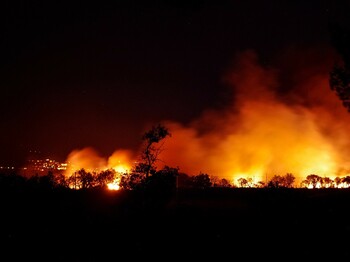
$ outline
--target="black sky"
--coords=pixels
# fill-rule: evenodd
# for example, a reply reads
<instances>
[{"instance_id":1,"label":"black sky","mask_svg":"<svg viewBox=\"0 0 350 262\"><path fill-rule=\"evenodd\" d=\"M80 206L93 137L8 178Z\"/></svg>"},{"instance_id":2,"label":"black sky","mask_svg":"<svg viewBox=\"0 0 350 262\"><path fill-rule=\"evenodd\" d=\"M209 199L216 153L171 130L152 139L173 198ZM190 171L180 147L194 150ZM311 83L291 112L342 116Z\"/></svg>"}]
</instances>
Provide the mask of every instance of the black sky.
<instances>
[{"instance_id":1,"label":"black sky","mask_svg":"<svg viewBox=\"0 0 350 262\"><path fill-rule=\"evenodd\" d=\"M235 54L241 50L252 49L257 52L263 65L272 63L280 51L289 46L329 46L328 20L339 16L347 5L330 1L205 1L134 1L96 2L76 1L7 1L2 4L0 19L1 28L0 58L1 114L0 165L19 165L31 150L39 150L46 156L62 160L74 149L91 146L107 156L119 148L134 148L138 146L143 129L149 124L168 119L185 123L198 117L204 109L219 107L226 102L228 89L221 80L223 72L228 68Z\"/></svg>"}]
</instances>

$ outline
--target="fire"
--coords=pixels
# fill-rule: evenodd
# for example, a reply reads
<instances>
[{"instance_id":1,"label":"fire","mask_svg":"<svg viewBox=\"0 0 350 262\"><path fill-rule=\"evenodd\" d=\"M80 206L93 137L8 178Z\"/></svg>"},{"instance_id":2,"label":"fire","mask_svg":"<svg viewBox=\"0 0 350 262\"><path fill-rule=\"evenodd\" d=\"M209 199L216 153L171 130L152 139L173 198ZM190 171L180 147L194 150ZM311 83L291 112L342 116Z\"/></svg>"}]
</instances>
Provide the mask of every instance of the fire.
<instances>
[{"instance_id":1,"label":"fire","mask_svg":"<svg viewBox=\"0 0 350 262\"><path fill-rule=\"evenodd\" d=\"M108 189L113 190L118 190L119 188L120 177L121 175L129 172L132 166L132 152L129 150L122 150L124 149L117 150L110 156L107 158L100 156L96 150L90 147L87 147L80 150L75 150L70 153L67 159L67 163L69 163L69 167L64 175L69 176L80 169L84 169L89 172L96 173L106 170L112 169L117 173L113 181L113 182L107 184Z\"/></svg>"},{"instance_id":2,"label":"fire","mask_svg":"<svg viewBox=\"0 0 350 262\"><path fill-rule=\"evenodd\" d=\"M129 172L132 166L132 164L131 160L133 156L133 153L129 150L117 150L113 152L113 153L108 159L108 167L112 168L117 172L121 173L125 173Z\"/></svg>"},{"instance_id":3,"label":"fire","mask_svg":"<svg viewBox=\"0 0 350 262\"><path fill-rule=\"evenodd\" d=\"M107 186L108 189L111 190L119 190L120 188L119 184L120 180L118 177L117 179L115 179L112 183L108 183Z\"/></svg>"},{"instance_id":4,"label":"fire","mask_svg":"<svg viewBox=\"0 0 350 262\"><path fill-rule=\"evenodd\" d=\"M129 172L131 168L131 164L130 160L132 156L132 152L128 150L117 150L109 157L108 161L108 165L112 168L119 174L124 174ZM115 178L115 180L111 183L107 184L108 189L113 190L119 190L120 188L119 184L120 182L120 176Z\"/></svg>"},{"instance_id":5,"label":"fire","mask_svg":"<svg viewBox=\"0 0 350 262\"><path fill-rule=\"evenodd\" d=\"M303 68L296 68L295 72L291 72L294 85L282 92L283 86L278 81L276 70L260 66L254 52L247 52L239 57L233 69L226 76L224 80L234 88L235 96L231 103L223 109L205 111L201 117L186 125L172 121L166 123L172 133L172 138L168 140L160 158L168 165L179 165L184 172L195 175L201 171L222 178L227 178L231 181L236 181L243 175L257 181L265 181L275 175L284 175L291 172L296 178L296 184L300 183L307 175L314 174L331 177L339 176L339 170L349 166L349 159L345 156L349 155L350 137L348 136L350 129L349 123L350 115L329 87L328 78L330 67L324 66L320 68L321 63L308 66L305 61L313 61L312 57L303 59Z\"/></svg>"},{"instance_id":6,"label":"fire","mask_svg":"<svg viewBox=\"0 0 350 262\"><path fill-rule=\"evenodd\" d=\"M68 163L69 167L67 168L66 175L70 175L74 172L83 168L86 170L93 171L106 169L108 167L108 163L105 158L99 155L97 151L91 147L85 147L87 148L73 150L68 156L66 161L64 162Z\"/></svg>"},{"instance_id":7,"label":"fire","mask_svg":"<svg viewBox=\"0 0 350 262\"><path fill-rule=\"evenodd\" d=\"M328 53L318 53L304 54L299 62L293 53L286 59L288 66L282 65L278 70L261 66L255 53L250 51L239 55L234 65L223 78L224 82L232 87L234 95L230 103L218 109L208 109L200 117L185 125L171 120L163 121L173 136L165 141L164 148L159 156L158 169L166 165L180 167L181 171L190 175L196 175L202 172L237 183L238 179L242 177L249 178L255 183L267 181L275 175L293 174L297 185L310 174L332 178L343 175L342 170L349 170L350 162L348 158L350 151L350 115L330 88L328 82L331 65ZM112 168L121 173L127 172L132 165L133 152L126 150L118 150L107 159L100 157L91 147L81 150L72 152L67 161L74 166L96 168ZM287 75L279 76L281 72ZM118 185L118 180L112 183ZM323 58L319 62L318 57Z\"/></svg>"}]
</instances>

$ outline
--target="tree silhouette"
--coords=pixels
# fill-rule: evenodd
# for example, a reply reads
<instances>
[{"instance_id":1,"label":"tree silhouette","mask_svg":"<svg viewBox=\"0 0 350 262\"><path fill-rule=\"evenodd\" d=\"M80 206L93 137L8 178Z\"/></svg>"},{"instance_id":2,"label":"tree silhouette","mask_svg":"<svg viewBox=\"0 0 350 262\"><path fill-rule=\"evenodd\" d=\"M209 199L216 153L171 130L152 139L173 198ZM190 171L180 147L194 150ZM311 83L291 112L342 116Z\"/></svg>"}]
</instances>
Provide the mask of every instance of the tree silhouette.
<instances>
[{"instance_id":1,"label":"tree silhouette","mask_svg":"<svg viewBox=\"0 0 350 262\"><path fill-rule=\"evenodd\" d=\"M307 186L305 187L317 188L322 187L323 183L323 178L315 174L311 174L307 176L305 180L302 181L302 185Z\"/></svg>"},{"instance_id":2,"label":"tree silhouette","mask_svg":"<svg viewBox=\"0 0 350 262\"><path fill-rule=\"evenodd\" d=\"M202 173L199 174L192 177L192 186L195 188L199 188L203 189L208 188L212 186L212 183L210 178L208 174Z\"/></svg>"},{"instance_id":3,"label":"tree silhouette","mask_svg":"<svg viewBox=\"0 0 350 262\"><path fill-rule=\"evenodd\" d=\"M324 177L322 181L322 186L328 188L333 188L334 186L334 181L328 177Z\"/></svg>"},{"instance_id":4,"label":"tree silhouette","mask_svg":"<svg viewBox=\"0 0 350 262\"><path fill-rule=\"evenodd\" d=\"M76 189L85 189L89 188L94 187L94 179L93 175L89 172L88 172L83 168L81 168L81 169L73 173L67 180L68 183L71 188Z\"/></svg>"},{"instance_id":5,"label":"tree silhouette","mask_svg":"<svg viewBox=\"0 0 350 262\"><path fill-rule=\"evenodd\" d=\"M276 175L272 177L270 181L268 183L267 187L275 188L279 188L281 187L285 188L289 188L293 187L293 184L295 180L295 178L292 173L288 173L284 176Z\"/></svg>"},{"instance_id":6,"label":"tree silhouette","mask_svg":"<svg viewBox=\"0 0 350 262\"><path fill-rule=\"evenodd\" d=\"M350 183L350 176L346 176L342 178L341 181L344 185L345 183L345 186L349 187Z\"/></svg>"},{"instance_id":7,"label":"tree silhouette","mask_svg":"<svg viewBox=\"0 0 350 262\"><path fill-rule=\"evenodd\" d=\"M274 175L270 180L271 181L269 181L267 186L270 188L279 188L283 186L283 180L282 176L278 175Z\"/></svg>"},{"instance_id":8,"label":"tree silhouette","mask_svg":"<svg viewBox=\"0 0 350 262\"><path fill-rule=\"evenodd\" d=\"M188 174L184 173L179 173L177 177L177 187L180 188L191 188L192 186L192 176L191 178Z\"/></svg>"},{"instance_id":9,"label":"tree silhouette","mask_svg":"<svg viewBox=\"0 0 350 262\"><path fill-rule=\"evenodd\" d=\"M340 186L342 182L342 178L338 177L335 177L334 179L334 183L336 187L339 187Z\"/></svg>"},{"instance_id":10,"label":"tree silhouette","mask_svg":"<svg viewBox=\"0 0 350 262\"><path fill-rule=\"evenodd\" d=\"M158 162L158 157L161 152L163 144L158 145L162 140L171 135L169 131L166 127L161 124L154 125L149 131L146 131L142 137L143 143L144 143L142 152L141 153L141 162L135 167L135 171L140 173L144 173L146 179L148 176L156 171L155 164L157 160Z\"/></svg>"},{"instance_id":11,"label":"tree silhouette","mask_svg":"<svg viewBox=\"0 0 350 262\"><path fill-rule=\"evenodd\" d=\"M226 187L224 188L229 187L230 187L232 186L228 180L224 178L222 178L222 179L218 181L217 186L222 187Z\"/></svg>"},{"instance_id":12,"label":"tree silhouette","mask_svg":"<svg viewBox=\"0 0 350 262\"><path fill-rule=\"evenodd\" d=\"M106 169L108 170L104 170L95 175L95 182L97 186L104 187L109 183L111 183L115 180L116 176L116 171L113 169Z\"/></svg>"},{"instance_id":13,"label":"tree silhouette","mask_svg":"<svg viewBox=\"0 0 350 262\"><path fill-rule=\"evenodd\" d=\"M135 165L132 169L130 173L126 173L121 177L120 186L125 189L139 189L147 187L146 183L149 182L149 177L155 175L157 172L155 163L159 160L159 155L163 148L163 143L159 144L162 140L171 135L169 131L165 126L161 124L157 124L143 134L142 139L143 143L143 147L141 151L141 161Z\"/></svg>"},{"instance_id":14,"label":"tree silhouette","mask_svg":"<svg viewBox=\"0 0 350 262\"><path fill-rule=\"evenodd\" d=\"M293 186L293 185L295 181L295 176L291 173L287 173L284 177L284 186L288 188L294 187Z\"/></svg>"},{"instance_id":15,"label":"tree silhouette","mask_svg":"<svg viewBox=\"0 0 350 262\"><path fill-rule=\"evenodd\" d=\"M66 177L61 173L57 174L54 174L54 182L56 187L65 188L69 188L69 187Z\"/></svg>"},{"instance_id":16,"label":"tree silhouette","mask_svg":"<svg viewBox=\"0 0 350 262\"><path fill-rule=\"evenodd\" d=\"M153 175L148 177L145 181L145 186L147 190L156 192L164 194L164 193L168 193L175 192L176 187L176 183L177 177L179 173L179 168L174 168L167 166L164 167L164 168L158 171L154 174Z\"/></svg>"},{"instance_id":17,"label":"tree silhouette","mask_svg":"<svg viewBox=\"0 0 350 262\"><path fill-rule=\"evenodd\" d=\"M350 112L350 48L349 50L350 42L350 29L335 23L330 25L331 39L334 47L341 57L342 61L335 64L330 72L329 77L329 84L331 89L335 92L342 102L343 106Z\"/></svg>"},{"instance_id":18,"label":"tree silhouette","mask_svg":"<svg viewBox=\"0 0 350 262\"><path fill-rule=\"evenodd\" d=\"M128 190L134 190L141 189L144 185L145 177L143 173L133 171L131 172L126 174L122 176L119 184L121 188Z\"/></svg>"},{"instance_id":19,"label":"tree silhouette","mask_svg":"<svg viewBox=\"0 0 350 262\"><path fill-rule=\"evenodd\" d=\"M249 188L248 187L250 188L253 187L253 182L252 178L242 178L244 177L240 178L237 180L239 187L245 188Z\"/></svg>"}]
</instances>

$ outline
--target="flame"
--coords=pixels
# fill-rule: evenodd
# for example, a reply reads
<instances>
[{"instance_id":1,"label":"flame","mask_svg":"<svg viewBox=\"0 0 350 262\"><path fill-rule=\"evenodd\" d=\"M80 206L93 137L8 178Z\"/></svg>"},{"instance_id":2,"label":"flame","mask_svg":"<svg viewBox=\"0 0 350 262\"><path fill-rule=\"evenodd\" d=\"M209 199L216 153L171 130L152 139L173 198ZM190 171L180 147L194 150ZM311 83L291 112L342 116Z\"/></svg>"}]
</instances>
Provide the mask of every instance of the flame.
<instances>
[{"instance_id":1,"label":"flame","mask_svg":"<svg viewBox=\"0 0 350 262\"><path fill-rule=\"evenodd\" d=\"M107 184L107 188L110 190L119 190L120 188L119 184L120 180L121 179L117 178L112 182Z\"/></svg>"},{"instance_id":2,"label":"flame","mask_svg":"<svg viewBox=\"0 0 350 262\"><path fill-rule=\"evenodd\" d=\"M235 181L243 176L253 178L254 181L266 181L274 175L284 175L291 172L296 178L296 183L300 183L307 175L314 174L321 176L336 177L342 168L349 166L349 161L346 157L349 153L350 137L348 136L350 129L349 123L350 115L330 88L328 82L328 74L331 67L317 68L304 64L304 68L299 68L289 77L294 79L295 85L281 92L283 88L279 82L276 70L259 66L255 52L246 52L239 56L234 67L226 76L225 80L234 88L235 96L231 104L223 109L205 111L201 117L186 125L171 121L165 122L173 136L166 143L166 147L160 157L164 163L171 166L179 165L184 172L191 174L198 174L204 172L219 177Z\"/></svg>"},{"instance_id":3,"label":"flame","mask_svg":"<svg viewBox=\"0 0 350 262\"><path fill-rule=\"evenodd\" d=\"M69 176L75 172L83 168L89 172L97 173L105 170L112 169L116 170L116 176L113 182L107 184L108 189L113 190L118 190L119 188L120 177L121 175L129 172L132 166L132 151L123 149L119 149L113 152L113 154L107 158L101 156L96 150L91 147L84 147L86 148L73 150L68 156L66 162L69 163L69 169L68 167L64 175Z\"/></svg>"},{"instance_id":4,"label":"flame","mask_svg":"<svg viewBox=\"0 0 350 262\"><path fill-rule=\"evenodd\" d=\"M129 150L116 150L108 159L108 166L114 169L119 175L124 174L129 172L131 168L131 163L130 159L132 158L132 152ZM107 184L108 189L113 190L119 190L120 188L119 184L120 182L120 176L119 176L111 183Z\"/></svg>"},{"instance_id":5,"label":"flame","mask_svg":"<svg viewBox=\"0 0 350 262\"><path fill-rule=\"evenodd\" d=\"M218 109L208 109L198 118L187 124L180 123L171 120L163 121L172 135L166 142L159 158L158 167L162 169L163 165L178 166L182 172L192 175L203 173L236 182L241 177L250 178L253 183L266 182L275 175L293 174L297 185L310 174L334 178L343 174L343 170L349 170L350 161L347 157L350 152L350 116L339 99L331 90L328 82L333 56L332 52L325 52L314 49L312 53L288 50L288 54L280 62L279 69L260 66L256 52L248 51L238 55L234 64L223 77L224 83L232 87L234 92L230 103ZM71 152L67 161L76 167L104 168L112 167L119 172L127 172L132 165L132 152L128 150L117 150L107 160L99 156L91 147Z\"/></svg>"}]
</instances>

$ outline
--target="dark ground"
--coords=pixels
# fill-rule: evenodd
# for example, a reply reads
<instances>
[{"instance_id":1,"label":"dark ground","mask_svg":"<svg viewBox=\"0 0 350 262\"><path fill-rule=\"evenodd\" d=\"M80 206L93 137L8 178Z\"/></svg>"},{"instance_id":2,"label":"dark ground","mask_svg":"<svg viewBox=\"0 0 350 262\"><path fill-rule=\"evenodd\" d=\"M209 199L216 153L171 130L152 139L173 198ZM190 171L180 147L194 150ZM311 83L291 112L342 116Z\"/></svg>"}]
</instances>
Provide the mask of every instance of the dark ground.
<instances>
[{"instance_id":1,"label":"dark ground","mask_svg":"<svg viewBox=\"0 0 350 262\"><path fill-rule=\"evenodd\" d=\"M340 261L350 259L350 189L319 189L315 190L301 189L228 189L212 188L208 190L179 190L175 195L163 197L142 193L100 190L80 191L37 191L25 192L13 190L9 192L1 191L1 261L78 261L163 260L203 260L228 261L265 260L291 261L300 259Z\"/></svg>"}]
</instances>

